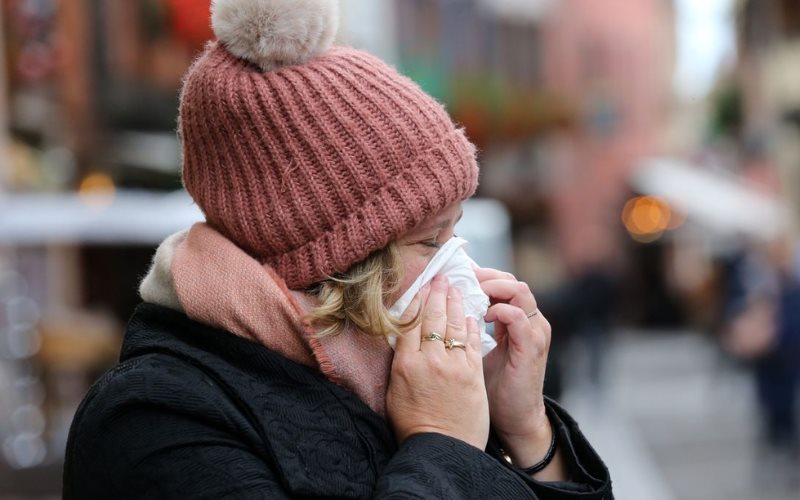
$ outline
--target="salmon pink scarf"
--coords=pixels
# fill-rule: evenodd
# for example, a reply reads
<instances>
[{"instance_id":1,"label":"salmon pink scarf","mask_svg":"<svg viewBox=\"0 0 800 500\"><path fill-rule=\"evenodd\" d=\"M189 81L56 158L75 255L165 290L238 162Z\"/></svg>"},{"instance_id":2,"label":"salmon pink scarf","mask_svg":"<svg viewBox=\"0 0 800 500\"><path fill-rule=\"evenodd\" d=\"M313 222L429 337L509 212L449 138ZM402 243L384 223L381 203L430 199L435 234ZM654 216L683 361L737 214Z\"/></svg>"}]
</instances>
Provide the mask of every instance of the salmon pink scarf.
<instances>
[{"instance_id":1,"label":"salmon pink scarf","mask_svg":"<svg viewBox=\"0 0 800 500\"><path fill-rule=\"evenodd\" d=\"M312 326L302 317L317 304L315 296L298 291L289 290L284 281L269 266L261 264L207 224L199 222L189 230L166 239L157 252L151 269L139 289L144 300L179 309L193 320L222 329L261 344L295 362L318 369L331 381L352 391L378 414L385 416L385 397L393 352L383 338L374 337L351 328L334 337L316 338Z\"/></svg>"}]
</instances>

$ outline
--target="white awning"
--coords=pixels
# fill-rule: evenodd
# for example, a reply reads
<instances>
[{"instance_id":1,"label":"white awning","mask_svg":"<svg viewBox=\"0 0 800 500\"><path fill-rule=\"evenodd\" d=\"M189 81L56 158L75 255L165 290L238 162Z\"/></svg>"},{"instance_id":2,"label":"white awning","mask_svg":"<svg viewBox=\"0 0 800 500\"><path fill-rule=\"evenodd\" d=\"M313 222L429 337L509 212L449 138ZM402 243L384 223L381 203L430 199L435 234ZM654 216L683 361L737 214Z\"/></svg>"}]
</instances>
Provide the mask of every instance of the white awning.
<instances>
[{"instance_id":1,"label":"white awning","mask_svg":"<svg viewBox=\"0 0 800 500\"><path fill-rule=\"evenodd\" d=\"M0 246L38 246L52 244L156 245L169 235L204 220L204 215L185 191L164 192L117 190L112 198L83 198L75 193L47 194L14 194L0 197ZM504 206L495 200L471 199L463 204L464 215L456 228L456 234L470 241L470 254L480 265L510 270L512 265L510 218Z\"/></svg>"},{"instance_id":2,"label":"white awning","mask_svg":"<svg viewBox=\"0 0 800 500\"><path fill-rule=\"evenodd\" d=\"M644 162L631 179L632 187L642 194L662 197L671 204L686 213L688 220L719 236L747 235L761 239L771 239L787 228L787 218L783 205L776 199L753 188L730 173L692 166L677 160L665 159L654 159Z\"/></svg>"},{"instance_id":3,"label":"white awning","mask_svg":"<svg viewBox=\"0 0 800 500\"><path fill-rule=\"evenodd\" d=\"M123 244L156 244L169 235L204 219L203 214L184 191L170 193L126 190L118 190L109 200L101 197L86 199L74 193L46 194L16 194L0 197L0 245L4 246L76 243Z\"/></svg>"}]
</instances>

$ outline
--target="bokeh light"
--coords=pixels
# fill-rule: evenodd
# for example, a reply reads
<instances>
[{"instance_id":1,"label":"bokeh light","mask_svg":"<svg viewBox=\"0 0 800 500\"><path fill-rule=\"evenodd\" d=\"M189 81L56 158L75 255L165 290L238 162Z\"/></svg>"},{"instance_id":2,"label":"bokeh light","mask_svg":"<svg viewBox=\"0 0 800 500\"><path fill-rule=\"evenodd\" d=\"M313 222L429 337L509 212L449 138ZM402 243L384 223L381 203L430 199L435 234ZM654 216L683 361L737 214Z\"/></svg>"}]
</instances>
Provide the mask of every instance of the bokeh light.
<instances>
[{"instance_id":1,"label":"bokeh light","mask_svg":"<svg viewBox=\"0 0 800 500\"><path fill-rule=\"evenodd\" d=\"M88 206L95 209L101 209L107 207L113 202L116 192L116 186L111 176L105 173L95 172L84 177L80 183L78 191L81 200Z\"/></svg>"},{"instance_id":2,"label":"bokeh light","mask_svg":"<svg viewBox=\"0 0 800 500\"><path fill-rule=\"evenodd\" d=\"M680 220L678 216L674 216L669 204L661 198L650 196L640 196L630 199L625 205L622 212L622 222L633 239L642 242L651 242L659 239L668 228L679 225L674 223Z\"/></svg>"}]
</instances>

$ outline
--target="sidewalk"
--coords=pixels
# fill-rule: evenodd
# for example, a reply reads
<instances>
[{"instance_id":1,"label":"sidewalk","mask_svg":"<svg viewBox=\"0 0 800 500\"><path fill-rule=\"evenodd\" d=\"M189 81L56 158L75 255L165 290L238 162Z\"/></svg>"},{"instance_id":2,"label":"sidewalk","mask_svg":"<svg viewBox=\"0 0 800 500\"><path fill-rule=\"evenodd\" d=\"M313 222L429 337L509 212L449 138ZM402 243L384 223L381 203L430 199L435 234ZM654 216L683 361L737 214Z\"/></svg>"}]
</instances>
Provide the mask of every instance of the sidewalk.
<instances>
[{"instance_id":1,"label":"sidewalk","mask_svg":"<svg viewBox=\"0 0 800 500\"><path fill-rule=\"evenodd\" d=\"M758 452L755 413L750 380L746 373L736 372L722 363L713 345L699 334L677 333L629 332L616 335L608 349L606 383L602 397L587 382L579 383L562 398L564 404L573 413L588 437L611 469L616 500L800 500L800 488L789 484L787 463L771 459Z\"/></svg>"}]
</instances>

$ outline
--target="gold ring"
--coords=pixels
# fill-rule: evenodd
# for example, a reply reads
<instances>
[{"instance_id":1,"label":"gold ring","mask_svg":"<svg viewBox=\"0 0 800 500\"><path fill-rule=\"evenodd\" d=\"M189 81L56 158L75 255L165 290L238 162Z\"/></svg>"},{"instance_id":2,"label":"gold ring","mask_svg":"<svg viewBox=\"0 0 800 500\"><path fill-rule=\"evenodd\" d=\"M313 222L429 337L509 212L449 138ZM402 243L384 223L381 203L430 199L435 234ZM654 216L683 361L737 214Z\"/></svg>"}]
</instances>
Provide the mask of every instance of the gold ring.
<instances>
[{"instance_id":1,"label":"gold ring","mask_svg":"<svg viewBox=\"0 0 800 500\"><path fill-rule=\"evenodd\" d=\"M538 308L531 312L526 314L527 318L530 318L539 314L539 310Z\"/></svg>"},{"instance_id":2,"label":"gold ring","mask_svg":"<svg viewBox=\"0 0 800 500\"><path fill-rule=\"evenodd\" d=\"M449 338L445 340L445 346L448 350L452 350L454 348L459 348L465 350L466 350L466 344L463 342L450 338Z\"/></svg>"},{"instance_id":3,"label":"gold ring","mask_svg":"<svg viewBox=\"0 0 800 500\"><path fill-rule=\"evenodd\" d=\"M423 340L430 341L440 341L444 342L446 340L440 334L434 331L432 331L428 335L422 336Z\"/></svg>"}]
</instances>

